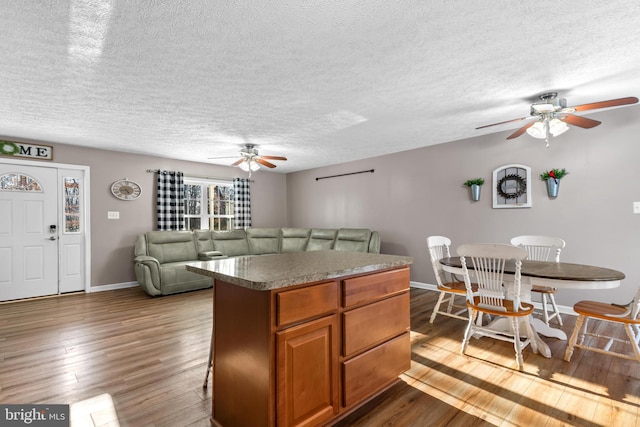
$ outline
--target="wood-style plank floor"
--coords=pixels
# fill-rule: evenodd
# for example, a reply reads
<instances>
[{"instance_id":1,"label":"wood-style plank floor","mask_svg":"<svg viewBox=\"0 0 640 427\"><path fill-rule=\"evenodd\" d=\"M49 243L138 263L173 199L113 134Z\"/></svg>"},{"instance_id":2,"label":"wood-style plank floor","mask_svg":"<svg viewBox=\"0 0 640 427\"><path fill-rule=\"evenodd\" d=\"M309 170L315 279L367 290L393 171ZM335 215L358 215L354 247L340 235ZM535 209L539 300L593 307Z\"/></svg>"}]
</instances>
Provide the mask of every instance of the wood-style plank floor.
<instances>
[{"instance_id":1,"label":"wood-style plank floor","mask_svg":"<svg viewBox=\"0 0 640 427\"><path fill-rule=\"evenodd\" d=\"M91 294L81 294L0 304L0 403L71 403L72 426L208 426L211 407L210 389L203 389L211 327L211 289L163 297L149 298L139 287ZM339 423L340 427L353 426L640 426L640 363L577 349L570 364L563 360L565 342L547 337L553 355L550 360L525 349L525 372L516 371L513 347L508 343L487 338L472 339L466 356L458 354L466 322L440 315L432 326L428 320L437 296L436 292L411 289L412 368L401 377L403 381ZM575 317L564 315L564 330L570 334ZM602 331L610 327L603 322L597 325Z\"/></svg>"}]
</instances>

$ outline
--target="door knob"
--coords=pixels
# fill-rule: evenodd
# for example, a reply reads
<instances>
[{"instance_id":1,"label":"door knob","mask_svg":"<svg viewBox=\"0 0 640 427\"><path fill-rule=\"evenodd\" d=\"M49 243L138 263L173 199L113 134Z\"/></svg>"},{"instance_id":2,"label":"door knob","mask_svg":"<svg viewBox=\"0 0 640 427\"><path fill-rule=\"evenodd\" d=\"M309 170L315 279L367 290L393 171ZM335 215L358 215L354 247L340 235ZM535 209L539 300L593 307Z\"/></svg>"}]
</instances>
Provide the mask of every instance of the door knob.
<instances>
[{"instance_id":1,"label":"door knob","mask_svg":"<svg viewBox=\"0 0 640 427\"><path fill-rule=\"evenodd\" d=\"M56 236L51 236L49 239L49 240L54 241L57 239Z\"/></svg>"}]
</instances>

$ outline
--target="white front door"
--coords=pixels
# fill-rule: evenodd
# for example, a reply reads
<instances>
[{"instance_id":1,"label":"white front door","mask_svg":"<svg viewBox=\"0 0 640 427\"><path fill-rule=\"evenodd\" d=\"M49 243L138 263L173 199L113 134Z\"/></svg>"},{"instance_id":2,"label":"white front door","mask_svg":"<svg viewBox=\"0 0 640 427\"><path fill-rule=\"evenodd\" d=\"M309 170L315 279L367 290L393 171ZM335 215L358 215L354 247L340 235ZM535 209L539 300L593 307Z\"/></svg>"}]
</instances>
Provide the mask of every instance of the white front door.
<instances>
[{"instance_id":1,"label":"white front door","mask_svg":"<svg viewBox=\"0 0 640 427\"><path fill-rule=\"evenodd\" d=\"M0 163L0 229L0 301L56 294L58 293L58 238L59 234L58 213L58 172L56 168L16 165Z\"/></svg>"}]
</instances>

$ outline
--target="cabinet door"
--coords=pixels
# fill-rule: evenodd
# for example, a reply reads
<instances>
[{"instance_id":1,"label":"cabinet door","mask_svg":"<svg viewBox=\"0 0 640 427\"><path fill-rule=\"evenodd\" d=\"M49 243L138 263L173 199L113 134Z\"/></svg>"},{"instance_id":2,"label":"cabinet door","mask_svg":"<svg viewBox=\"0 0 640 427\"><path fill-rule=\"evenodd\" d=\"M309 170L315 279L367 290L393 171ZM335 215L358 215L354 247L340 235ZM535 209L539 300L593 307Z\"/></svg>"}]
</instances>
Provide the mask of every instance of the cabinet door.
<instances>
[{"instance_id":1,"label":"cabinet door","mask_svg":"<svg viewBox=\"0 0 640 427\"><path fill-rule=\"evenodd\" d=\"M338 356L338 328L337 315L331 315L277 333L277 367L276 371L277 381L277 426L298 426L317 425L333 417L339 411Z\"/></svg>"}]
</instances>

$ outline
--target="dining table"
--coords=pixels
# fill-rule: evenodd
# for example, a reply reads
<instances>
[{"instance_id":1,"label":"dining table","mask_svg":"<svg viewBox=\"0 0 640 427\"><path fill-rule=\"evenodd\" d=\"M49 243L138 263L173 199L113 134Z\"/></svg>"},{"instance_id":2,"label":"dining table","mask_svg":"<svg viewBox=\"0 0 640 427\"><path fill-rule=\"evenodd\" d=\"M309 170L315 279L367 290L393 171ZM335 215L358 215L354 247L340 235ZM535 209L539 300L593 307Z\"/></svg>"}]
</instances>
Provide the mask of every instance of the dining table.
<instances>
[{"instance_id":1,"label":"dining table","mask_svg":"<svg viewBox=\"0 0 640 427\"><path fill-rule=\"evenodd\" d=\"M521 282L520 297L523 302L531 302L531 285L545 286L560 289L579 289L583 290L608 289L619 287L625 276L622 272L612 269L596 266L562 262L554 262L523 260L521 267ZM538 317L528 316L535 335L534 337L541 354L548 358L552 357L549 347L539 335L566 340L568 335L560 329L546 324ZM461 276L463 274L461 257L445 257L440 260L444 270L450 273ZM502 317L494 320L490 325L492 329L506 333L511 333L508 318ZM504 272L506 279L512 278L516 270L515 261L507 261ZM472 263L466 263L471 276L473 267Z\"/></svg>"}]
</instances>

